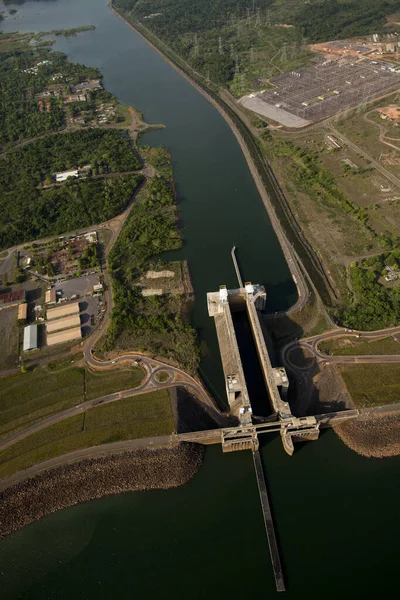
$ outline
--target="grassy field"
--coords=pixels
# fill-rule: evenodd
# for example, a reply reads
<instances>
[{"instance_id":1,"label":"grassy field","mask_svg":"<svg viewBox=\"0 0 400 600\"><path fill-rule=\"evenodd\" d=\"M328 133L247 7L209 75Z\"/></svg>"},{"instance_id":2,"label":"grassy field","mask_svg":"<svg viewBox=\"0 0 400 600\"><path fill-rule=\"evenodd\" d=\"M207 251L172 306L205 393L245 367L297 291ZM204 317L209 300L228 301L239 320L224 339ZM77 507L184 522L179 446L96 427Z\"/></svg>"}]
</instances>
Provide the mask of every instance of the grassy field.
<instances>
[{"instance_id":1,"label":"grassy field","mask_svg":"<svg viewBox=\"0 0 400 600\"><path fill-rule=\"evenodd\" d=\"M138 367L133 367L135 368L113 370L109 371L98 372L86 371L86 394L85 399L88 400L109 394L118 391L136 387L140 384L144 377L144 373L142 369Z\"/></svg>"},{"instance_id":2,"label":"grassy field","mask_svg":"<svg viewBox=\"0 0 400 600\"><path fill-rule=\"evenodd\" d=\"M371 341L366 341L352 337L347 337L319 343L319 350L324 353L330 355L400 355L400 343L396 342L392 337L387 337L379 340Z\"/></svg>"},{"instance_id":3,"label":"grassy field","mask_svg":"<svg viewBox=\"0 0 400 600\"><path fill-rule=\"evenodd\" d=\"M78 415L56 424L17 443L0 453L0 480L5 478L36 463L79 449L122 440L171 434L174 430L174 424L168 391L162 390L121 400L108 405L91 409L82 415Z\"/></svg>"},{"instance_id":4,"label":"grassy field","mask_svg":"<svg viewBox=\"0 0 400 600\"><path fill-rule=\"evenodd\" d=\"M379 136L380 132L378 123L384 126L385 129L389 129L385 121L377 119L376 123L368 121L363 114L352 114L350 117L336 124L335 127L361 149L374 159L379 161L382 152L389 156L386 158L382 158L380 162L388 170L398 176L400 172L400 165L390 164L389 155L396 155L398 159L398 152L386 144L380 141ZM379 104L383 106L390 103L386 100ZM367 114L371 109L370 105L366 111ZM390 130L388 134L390 137Z\"/></svg>"},{"instance_id":5,"label":"grassy field","mask_svg":"<svg viewBox=\"0 0 400 600\"><path fill-rule=\"evenodd\" d=\"M290 167L291 160L274 155L271 150L267 150L268 158L278 179L284 190L295 215L311 245L317 250L327 269L331 271L337 265L343 265L347 257L362 256L367 253L382 250L381 245L355 218L347 212L344 206L332 198L322 197L318 194L302 190L300 185L296 178L296 171ZM311 139L301 138L301 145L296 139L296 144L308 152L318 151L319 161L325 154L325 150L320 150L321 143L313 143ZM359 181L361 182L361 176L353 176L353 200L359 191ZM335 176L335 182L340 189L339 183L343 180ZM339 282L337 282L338 292L343 293ZM339 164L337 168L339 173Z\"/></svg>"},{"instance_id":6,"label":"grassy field","mask_svg":"<svg viewBox=\"0 0 400 600\"><path fill-rule=\"evenodd\" d=\"M400 364L381 364L377 365L371 364L356 364L354 365L340 365L338 369L345 382L349 393L355 405L360 408L378 406L400 402Z\"/></svg>"},{"instance_id":7,"label":"grassy field","mask_svg":"<svg viewBox=\"0 0 400 600\"><path fill-rule=\"evenodd\" d=\"M94 373L81 367L72 366L70 360L66 362L52 363L45 367L36 368L34 371L6 378L0 380L0 439L4 438L49 416L89 399L103 396L113 392L136 387L143 378L143 372L141 368L118 369L108 372ZM86 379L86 395L85 392L85 377Z\"/></svg>"},{"instance_id":8,"label":"grassy field","mask_svg":"<svg viewBox=\"0 0 400 600\"><path fill-rule=\"evenodd\" d=\"M17 325L18 307L9 307L1 311L0 318L0 337L1 341L0 348L0 369L13 369L18 363L18 358L19 354L18 350L19 342L19 330Z\"/></svg>"}]
</instances>

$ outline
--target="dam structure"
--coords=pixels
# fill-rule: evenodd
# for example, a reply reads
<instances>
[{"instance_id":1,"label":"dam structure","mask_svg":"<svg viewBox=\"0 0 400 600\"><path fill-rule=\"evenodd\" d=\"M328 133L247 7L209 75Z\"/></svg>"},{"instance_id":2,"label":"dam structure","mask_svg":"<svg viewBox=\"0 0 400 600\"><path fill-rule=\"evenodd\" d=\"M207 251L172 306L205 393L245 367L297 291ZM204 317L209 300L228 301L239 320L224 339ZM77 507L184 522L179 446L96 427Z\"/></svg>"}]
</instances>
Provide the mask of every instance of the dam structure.
<instances>
[{"instance_id":1,"label":"dam structure","mask_svg":"<svg viewBox=\"0 0 400 600\"><path fill-rule=\"evenodd\" d=\"M224 452L245 449L258 450L258 436L262 422L267 428L274 426L279 430L285 451L291 456L294 451L294 442L301 441L316 440L319 436L319 422L312 416L298 418L293 416L287 398L289 382L284 367L273 367L269 355L260 314L264 310L266 302L266 291L262 285L247 282L241 287L229 290L222 284L219 290L207 294L208 315L214 318L222 363L227 397L231 414L237 417L240 425L237 429L223 435L222 445ZM249 389L251 381L247 380L234 325L234 314L241 311L246 311L249 327L256 351L266 393L265 410L263 415L257 414ZM241 280L236 261L234 261L240 285Z\"/></svg>"}]
</instances>

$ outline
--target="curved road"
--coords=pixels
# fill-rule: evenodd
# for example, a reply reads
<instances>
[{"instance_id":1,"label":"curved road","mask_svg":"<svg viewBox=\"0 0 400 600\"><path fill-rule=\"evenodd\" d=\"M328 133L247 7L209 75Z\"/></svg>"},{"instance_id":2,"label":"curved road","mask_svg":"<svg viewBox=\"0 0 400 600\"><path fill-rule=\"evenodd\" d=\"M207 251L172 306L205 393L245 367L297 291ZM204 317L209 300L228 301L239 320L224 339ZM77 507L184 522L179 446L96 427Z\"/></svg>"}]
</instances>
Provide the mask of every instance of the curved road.
<instances>
[{"instance_id":1,"label":"curved road","mask_svg":"<svg viewBox=\"0 0 400 600\"><path fill-rule=\"evenodd\" d=\"M355 337L360 339L371 340L396 335L400 335L400 326L369 332L352 330L341 328L290 343L285 346L282 351L282 357L284 364L294 371L304 371L309 367L300 367L292 362L290 358L290 353L296 348L303 348L311 353L316 358L318 362L333 363L400 363L400 355L340 355L334 356L324 354L318 350L318 345L323 341L328 341L336 338L345 337Z\"/></svg>"}]
</instances>

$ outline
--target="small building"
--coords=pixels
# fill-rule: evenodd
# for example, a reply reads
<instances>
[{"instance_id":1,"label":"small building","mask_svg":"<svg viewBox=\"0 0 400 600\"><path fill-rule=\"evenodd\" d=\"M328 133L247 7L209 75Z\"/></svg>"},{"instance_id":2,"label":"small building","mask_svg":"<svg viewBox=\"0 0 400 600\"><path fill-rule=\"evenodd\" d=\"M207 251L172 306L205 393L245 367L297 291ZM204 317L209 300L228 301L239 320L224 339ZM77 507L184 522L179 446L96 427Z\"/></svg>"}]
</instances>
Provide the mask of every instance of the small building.
<instances>
[{"instance_id":1,"label":"small building","mask_svg":"<svg viewBox=\"0 0 400 600\"><path fill-rule=\"evenodd\" d=\"M57 300L55 287L51 289L46 291L45 298L45 304L48 305L55 305Z\"/></svg>"},{"instance_id":2,"label":"small building","mask_svg":"<svg viewBox=\"0 0 400 600\"><path fill-rule=\"evenodd\" d=\"M54 174L56 182L60 183L66 181L69 177L78 178L79 176L79 171L75 169L76 170L72 170L61 172L59 172Z\"/></svg>"},{"instance_id":3,"label":"small building","mask_svg":"<svg viewBox=\"0 0 400 600\"><path fill-rule=\"evenodd\" d=\"M8 292L0 294L0 306L11 306L25 301L25 297L26 295L25 290L18 290L16 291Z\"/></svg>"},{"instance_id":4,"label":"small building","mask_svg":"<svg viewBox=\"0 0 400 600\"><path fill-rule=\"evenodd\" d=\"M47 320L58 319L70 315L79 314L80 310L79 303L75 301L75 303L58 306L52 308L47 311Z\"/></svg>"},{"instance_id":5,"label":"small building","mask_svg":"<svg viewBox=\"0 0 400 600\"><path fill-rule=\"evenodd\" d=\"M99 283L100 284L97 284L93 285L93 293L96 294L101 294L103 291L103 285Z\"/></svg>"},{"instance_id":6,"label":"small building","mask_svg":"<svg viewBox=\"0 0 400 600\"><path fill-rule=\"evenodd\" d=\"M27 304L25 303L20 303L18 307L18 320L21 320L26 321L27 315Z\"/></svg>"},{"instance_id":7,"label":"small building","mask_svg":"<svg viewBox=\"0 0 400 600\"><path fill-rule=\"evenodd\" d=\"M60 343L64 343L73 340L82 338L81 326L53 333L49 333L47 336L47 345L52 346Z\"/></svg>"},{"instance_id":8,"label":"small building","mask_svg":"<svg viewBox=\"0 0 400 600\"><path fill-rule=\"evenodd\" d=\"M25 352L39 348L38 347L38 335L37 330L38 326L35 324L25 326L24 330L23 351Z\"/></svg>"},{"instance_id":9,"label":"small building","mask_svg":"<svg viewBox=\"0 0 400 600\"><path fill-rule=\"evenodd\" d=\"M335 137L330 135L327 135L327 142L330 147L334 149L341 149L341 145L340 145Z\"/></svg>"}]
</instances>

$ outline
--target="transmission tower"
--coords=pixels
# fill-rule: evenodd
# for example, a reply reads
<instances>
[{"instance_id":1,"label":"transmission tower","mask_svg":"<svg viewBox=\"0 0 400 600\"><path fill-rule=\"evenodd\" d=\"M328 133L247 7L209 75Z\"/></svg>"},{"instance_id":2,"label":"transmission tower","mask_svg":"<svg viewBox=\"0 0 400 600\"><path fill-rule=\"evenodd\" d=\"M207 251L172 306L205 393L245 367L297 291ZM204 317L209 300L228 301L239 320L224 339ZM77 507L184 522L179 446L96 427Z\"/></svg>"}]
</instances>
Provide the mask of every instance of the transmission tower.
<instances>
[{"instance_id":1,"label":"transmission tower","mask_svg":"<svg viewBox=\"0 0 400 600\"><path fill-rule=\"evenodd\" d=\"M219 36L218 43L218 48L219 54L221 54L222 56L223 52L222 40L221 36Z\"/></svg>"},{"instance_id":2,"label":"transmission tower","mask_svg":"<svg viewBox=\"0 0 400 600\"><path fill-rule=\"evenodd\" d=\"M235 55L234 50L233 44L231 42L230 47L230 54L231 58L234 58Z\"/></svg>"},{"instance_id":3,"label":"transmission tower","mask_svg":"<svg viewBox=\"0 0 400 600\"><path fill-rule=\"evenodd\" d=\"M210 72L211 71L207 70L207 84L210 84Z\"/></svg>"},{"instance_id":4,"label":"transmission tower","mask_svg":"<svg viewBox=\"0 0 400 600\"><path fill-rule=\"evenodd\" d=\"M286 43L284 43L281 54L281 59L282 63L287 61L287 48Z\"/></svg>"},{"instance_id":5,"label":"transmission tower","mask_svg":"<svg viewBox=\"0 0 400 600\"><path fill-rule=\"evenodd\" d=\"M266 12L266 23L268 27L271 27L271 13L268 9Z\"/></svg>"},{"instance_id":6,"label":"transmission tower","mask_svg":"<svg viewBox=\"0 0 400 600\"><path fill-rule=\"evenodd\" d=\"M197 34L195 34L194 42L195 46L194 52L195 50L195 56L197 57L199 53L199 49L198 42Z\"/></svg>"},{"instance_id":7,"label":"transmission tower","mask_svg":"<svg viewBox=\"0 0 400 600\"><path fill-rule=\"evenodd\" d=\"M250 58L251 62L254 62L254 49L255 48L251 47L250 52Z\"/></svg>"},{"instance_id":8,"label":"transmission tower","mask_svg":"<svg viewBox=\"0 0 400 600\"><path fill-rule=\"evenodd\" d=\"M247 14L247 22L249 25L250 21L250 9L249 6L246 10Z\"/></svg>"},{"instance_id":9,"label":"transmission tower","mask_svg":"<svg viewBox=\"0 0 400 600\"><path fill-rule=\"evenodd\" d=\"M257 8L256 27L257 26L258 28L261 24L260 8Z\"/></svg>"}]
</instances>

